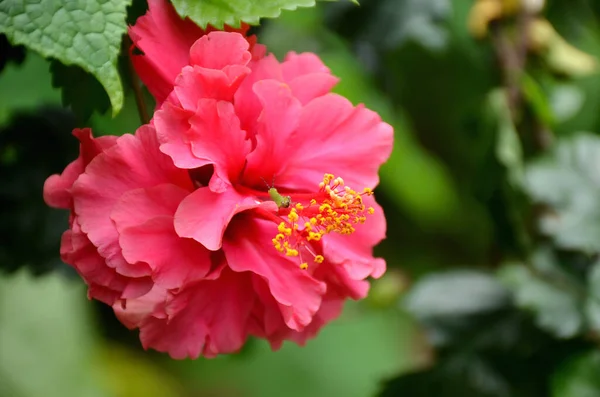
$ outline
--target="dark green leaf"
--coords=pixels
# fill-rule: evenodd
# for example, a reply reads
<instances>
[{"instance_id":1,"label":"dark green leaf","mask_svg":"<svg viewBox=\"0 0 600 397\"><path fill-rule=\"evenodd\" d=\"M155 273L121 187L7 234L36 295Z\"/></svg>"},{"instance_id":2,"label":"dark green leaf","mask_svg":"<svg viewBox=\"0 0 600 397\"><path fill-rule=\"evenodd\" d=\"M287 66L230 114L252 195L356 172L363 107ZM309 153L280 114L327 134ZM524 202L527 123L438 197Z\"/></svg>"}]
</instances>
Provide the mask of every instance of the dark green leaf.
<instances>
[{"instance_id":1,"label":"dark green leaf","mask_svg":"<svg viewBox=\"0 0 600 397\"><path fill-rule=\"evenodd\" d=\"M500 272L500 277L514 292L516 304L520 307L532 311L539 326L558 337L565 338L573 337L583 330L585 325L585 320L582 310L586 297L585 291L578 281L562 270L557 262L556 258L547 250L539 250L532 259L532 268L517 264L504 266Z\"/></svg>"},{"instance_id":2,"label":"dark green leaf","mask_svg":"<svg viewBox=\"0 0 600 397\"><path fill-rule=\"evenodd\" d=\"M555 242L563 248L581 250L588 252L600 252L600 191L600 138L590 134L581 133L571 138L559 141L557 147L548 155L543 158L528 165L526 169L525 188L534 201L550 206L550 210L543 215L540 222L541 231L554 238Z\"/></svg>"},{"instance_id":3,"label":"dark green leaf","mask_svg":"<svg viewBox=\"0 0 600 397\"><path fill-rule=\"evenodd\" d=\"M126 32L126 9L131 0L77 0L73 1L59 0L3 0L0 4L0 32L5 33L13 44L22 44L46 57L55 58L66 65L77 65L93 75L101 82L109 96L115 114L120 111L123 101L123 90L117 67L117 59L121 46L122 35Z\"/></svg>"},{"instance_id":4,"label":"dark green leaf","mask_svg":"<svg viewBox=\"0 0 600 397\"><path fill-rule=\"evenodd\" d=\"M85 123L89 120L94 111L103 114L110 108L110 99L99 82L93 76L77 66L66 66L57 61L52 61L51 66L51 71L53 75L53 86L61 89L63 105L70 106L81 122Z\"/></svg>"}]
</instances>

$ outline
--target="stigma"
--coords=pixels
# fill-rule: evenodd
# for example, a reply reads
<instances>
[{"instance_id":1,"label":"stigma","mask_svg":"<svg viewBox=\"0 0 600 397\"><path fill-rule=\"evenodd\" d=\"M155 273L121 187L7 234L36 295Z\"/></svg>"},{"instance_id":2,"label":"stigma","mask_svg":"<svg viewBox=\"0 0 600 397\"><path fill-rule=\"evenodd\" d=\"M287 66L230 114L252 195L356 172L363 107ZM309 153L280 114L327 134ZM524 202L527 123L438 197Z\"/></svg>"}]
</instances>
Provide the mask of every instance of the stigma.
<instances>
[{"instance_id":1,"label":"stigma","mask_svg":"<svg viewBox=\"0 0 600 397\"><path fill-rule=\"evenodd\" d=\"M324 256L318 253L320 245L316 244L324 235L335 232L346 236L354 233L356 225L364 223L369 215L374 213L374 207L366 207L363 201L363 196L369 196L373 194L372 188L365 188L360 193L345 185L344 180L331 174L325 174L317 192L312 199L306 203L290 203L289 212L281 217L281 221L278 225L276 236L272 240L275 249L287 256L300 258L300 268L304 270L308 269L310 261L319 265L325 260ZM305 260L308 256L309 261Z\"/></svg>"}]
</instances>

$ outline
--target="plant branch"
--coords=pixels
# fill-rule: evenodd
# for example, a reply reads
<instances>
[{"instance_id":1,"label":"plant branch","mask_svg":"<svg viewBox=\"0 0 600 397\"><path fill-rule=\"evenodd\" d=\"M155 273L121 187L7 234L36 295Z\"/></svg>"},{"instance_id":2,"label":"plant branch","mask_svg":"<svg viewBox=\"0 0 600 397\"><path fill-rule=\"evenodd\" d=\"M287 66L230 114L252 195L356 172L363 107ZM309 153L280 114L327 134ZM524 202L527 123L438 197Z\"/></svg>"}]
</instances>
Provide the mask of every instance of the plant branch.
<instances>
[{"instance_id":1,"label":"plant branch","mask_svg":"<svg viewBox=\"0 0 600 397\"><path fill-rule=\"evenodd\" d=\"M150 119L146 104L143 97L143 93L142 89L141 82L134 68L129 49L131 47L132 43L130 38L126 36L124 42L125 47L126 45L125 51L127 51L127 63L131 84L134 94L138 111L139 116L142 124L149 124Z\"/></svg>"}]
</instances>

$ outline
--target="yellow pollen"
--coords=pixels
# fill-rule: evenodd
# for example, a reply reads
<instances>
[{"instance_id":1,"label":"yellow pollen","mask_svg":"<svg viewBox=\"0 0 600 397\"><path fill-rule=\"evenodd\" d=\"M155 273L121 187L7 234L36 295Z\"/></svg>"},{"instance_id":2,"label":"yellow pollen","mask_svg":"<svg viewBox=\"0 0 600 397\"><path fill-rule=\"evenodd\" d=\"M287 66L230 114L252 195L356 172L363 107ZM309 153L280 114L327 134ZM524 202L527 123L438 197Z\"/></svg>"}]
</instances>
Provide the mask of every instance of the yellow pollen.
<instances>
[{"instance_id":1,"label":"yellow pollen","mask_svg":"<svg viewBox=\"0 0 600 397\"><path fill-rule=\"evenodd\" d=\"M292 230L291 228L288 228L285 222L281 222L278 226L278 231L282 234L286 236L291 236Z\"/></svg>"},{"instance_id":2,"label":"yellow pollen","mask_svg":"<svg viewBox=\"0 0 600 397\"><path fill-rule=\"evenodd\" d=\"M336 232L345 236L355 232L355 225L365 223L368 215L372 215L376 210L372 207L366 207L363 202L363 196L369 196L373 194L372 188L364 188L360 193L345 184L344 180L331 174L325 174L322 181L319 185L319 190L307 205L296 202L289 212L278 225L278 233L272 241L275 249L287 256L302 257L302 251L307 252L313 257L315 263L322 263L325 257L315 254L315 246L327 233ZM308 269L308 263L301 260L300 268Z\"/></svg>"},{"instance_id":3,"label":"yellow pollen","mask_svg":"<svg viewBox=\"0 0 600 397\"><path fill-rule=\"evenodd\" d=\"M289 221L293 223L294 222L298 221L299 217L296 208L293 208L289 214L288 213L288 217Z\"/></svg>"}]
</instances>

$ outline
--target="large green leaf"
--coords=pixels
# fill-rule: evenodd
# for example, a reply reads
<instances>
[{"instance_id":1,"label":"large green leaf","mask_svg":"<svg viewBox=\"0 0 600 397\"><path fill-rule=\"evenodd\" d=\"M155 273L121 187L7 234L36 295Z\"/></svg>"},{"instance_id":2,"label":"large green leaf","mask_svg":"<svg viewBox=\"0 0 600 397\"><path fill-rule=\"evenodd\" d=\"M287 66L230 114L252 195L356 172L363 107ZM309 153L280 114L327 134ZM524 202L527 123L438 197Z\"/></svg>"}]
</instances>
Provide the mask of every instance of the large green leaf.
<instances>
[{"instance_id":1,"label":"large green leaf","mask_svg":"<svg viewBox=\"0 0 600 397\"><path fill-rule=\"evenodd\" d=\"M531 197L536 201L550 206L550 211L546 211L540 221L540 226L543 232L551 236L559 246L564 248L595 252L600 251L600 191L600 138L592 134L581 133L571 138L560 141L554 151L547 156L529 165L526 170L525 188Z\"/></svg>"},{"instance_id":2,"label":"large green leaf","mask_svg":"<svg viewBox=\"0 0 600 397\"><path fill-rule=\"evenodd\" d=\"M282 10L294 10L299 7L311 7L316 4L316 0L202 0L173 0L173 4L178 12L183 17L188 17L202 27L206 27L209 24L222 29L224 24L236 27L238 27L242 21L250 24L258 24L260 18L271 18L278 17Z\"/></svg>"},{"instance_id":3,"label":"large green leaf","mask_svg":"<svg viewBox=\"0 0 600 397\"><path fill-rule=\"evenodd\" d=\"M22 44L46 57L52 57L67 65L77 65L93 75L102 83L110 98L114 115L121 109L123 101L123 89L117 69L117 59L120 49L122 36L126 31L126 9L132 0L2 0L0 4L0 32L5 33L13 44Z\"/></svg>"}]
</instances>

